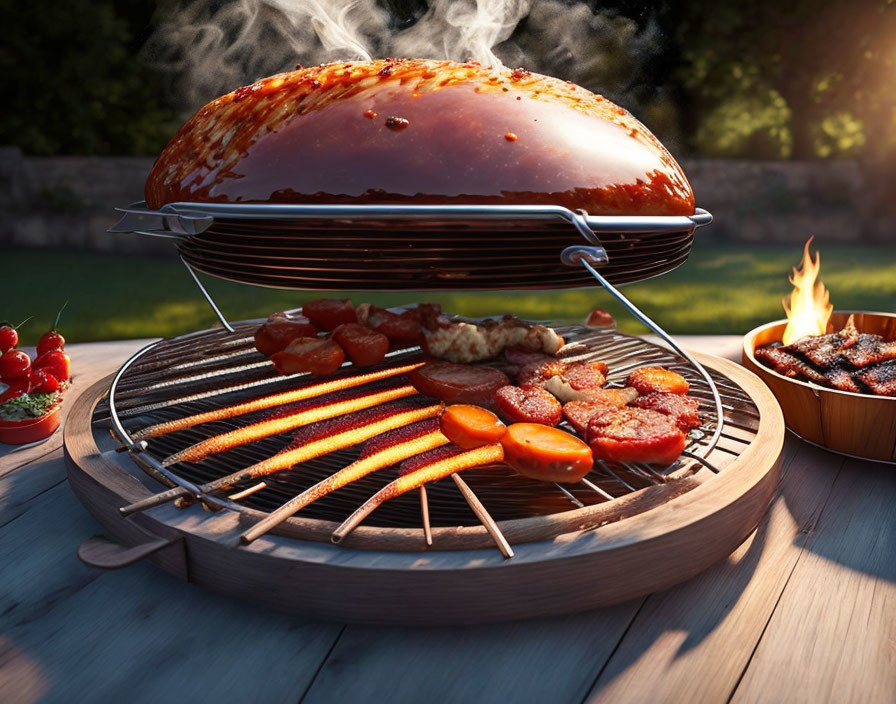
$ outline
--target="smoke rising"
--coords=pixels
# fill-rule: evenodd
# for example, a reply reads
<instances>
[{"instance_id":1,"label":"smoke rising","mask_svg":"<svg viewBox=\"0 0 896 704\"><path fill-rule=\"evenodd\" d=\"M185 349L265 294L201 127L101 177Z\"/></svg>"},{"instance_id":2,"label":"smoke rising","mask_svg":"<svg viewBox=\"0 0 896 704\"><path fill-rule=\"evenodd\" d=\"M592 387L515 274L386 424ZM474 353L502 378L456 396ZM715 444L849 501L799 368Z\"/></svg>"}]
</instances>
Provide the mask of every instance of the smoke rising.
<instances>
[{"instance_id":1,"label":"smoke rising","mask_svg":"<svg viewBox=\"0 0 896 704\"><path fill-rule=\"evenodd\" d=\"M631 107L636 98L631 88L656 45L657 32L652 25L642 30L633 20L611 12L592 11L586 3L555 0L431 0L425 13L407 28L395 28L390 15L374 0L171 0L157 12L156 29L142 52L144 60L169 75L175 98L185 111L192 111L213 98L256 79L295 67L339 60L368 59L388 56L458 60L475 59L485 65L523 66L531 70L571 80Z\"/></svg>"}]
</instances>

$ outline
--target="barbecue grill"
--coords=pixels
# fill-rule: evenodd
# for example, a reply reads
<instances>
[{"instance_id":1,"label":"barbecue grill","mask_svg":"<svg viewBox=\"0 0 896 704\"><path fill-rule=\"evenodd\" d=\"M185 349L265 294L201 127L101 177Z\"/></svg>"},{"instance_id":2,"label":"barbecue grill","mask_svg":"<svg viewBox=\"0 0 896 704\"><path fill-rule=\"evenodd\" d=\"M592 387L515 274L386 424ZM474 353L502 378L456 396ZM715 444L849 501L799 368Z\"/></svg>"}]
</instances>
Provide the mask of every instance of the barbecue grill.
<instances>
[{"instance_id":1,"label":"barbecue grill","mask_svg":"<svg viewBox=\"0 0 896 704\"><path fill-rule=\"evenodd\" d=\"M784 429L779 409L765 388L745 371L721 360L696 360L615 288L674 269L686 259L696 228L712 220L704 210L687 217L593 216L554 206L303 205L176 203L153 212L140 203L123 209L123 218L111 231L169 237L223 326L156 343L140 351L113 376L84 395L65 432L72 486L117 542L91 539L81 547L81 559L101 567L119 567L145 557L188 580L284 609L353 622L457 623L576 611L629 598L682 580L729 554L759 521L774 485ZM247 427L278 415L341 407L344 414L376 404L388 418L427 417L427 403L404 398L402 370L420 361L420 349L395 350L378 366L356 370L347 365L334 377L338 384L308 406L285 406L316 392L314 378L280 376L251 344L257 321L230 322L203 287L197 272L255 285L308 289L506 289L602 285L665 342L664 346L614 331L571 326L555 328L568 341L561 354L572 360L600 360L610 365L609 386L621 385L631 369L657 364L683 373L701 404L702 426L692 431L685 453L668 468L600 462L580 484L564 486L527 480L503 466L480 467L385 503L349 533L343 523L361 503L398 474L395 466L372 473L293 513L290 503L307 488L358 458L357 442L266 476L247 476L244 469L289 451L290 432L278 432L247 441L239 440ZM236 437L233 447L200 461L179 460L188 446ZM585 587L569 573L614 577Z\"/></svg>"}]
</instances>

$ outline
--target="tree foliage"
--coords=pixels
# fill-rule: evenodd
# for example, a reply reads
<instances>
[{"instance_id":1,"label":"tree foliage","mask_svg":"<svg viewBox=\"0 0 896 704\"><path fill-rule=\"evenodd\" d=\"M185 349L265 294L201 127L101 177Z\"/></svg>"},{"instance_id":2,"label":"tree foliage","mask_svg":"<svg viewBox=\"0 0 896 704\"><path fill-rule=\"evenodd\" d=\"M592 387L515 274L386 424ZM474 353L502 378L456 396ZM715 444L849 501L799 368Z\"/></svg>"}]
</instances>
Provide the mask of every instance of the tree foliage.
<instances>
[{"instance_id":1,"label":"tree foliage","mask_svg":"<svg viewBox=\"0 0 896 704\"><path fill-rule=\"evenodd\" d=\"M524 20L515 38L529 56L542 42L545 57L530 60L546 70L574 75L560 77L607 83L591 87L610 95L632 96L639 116L679 153L728 157L773 158L820 158L857 156L879 166L896 162L896 0L752 0L667 0L661 4L641 0L587 0L590 10L612 16L634 20L651 46L640 47L637 67L629 60L614 63L606 57L606 37L595 36L591 49L558 63L557 38L537 22ZM31 154L157 154L180 122L175 116L176 97L165 91L175 85L140 62L140 50L151 33L156 3L151 0L77 0L73 2L0 0L0 17L6 32L0 53L5 109L0 117L0 144L14 144ZM391 15L395 31L412 25L426 12L426 0L377 0ZM178 6L173 0L157 11ZM219 6L233 0L209 0Z\"/></svg>"},{"instance_id":2,"label":"tree foliage","mask_svg":"<svg viewBox=\"0 0 896 704\"><path fill-rule=\"evenodd\" d=\"M164 146L173 131L173 112L161 97L161 80L136 59L155 4L151 3L105 0L62 2L55 0L0 0L0 17L5 35L0 50L0 73L3 77L4 110L0 122L0 144L13 144L32 154L155 154Z\"/></svg>"},{"instance_id":3,"label":"tree foliage","mask_svg":"<svg viewBox=\"0 0 896 704\"><path fill-rule=\"evenodd\" d=\"M688 124L695 151L705 155L816 158L864 155L871 159L896 157L896 6L895 0L801 0L707 1L679 0L670 15L681 59L674 78L686 93L692 109L682 117Z\"/></svg>"}]
</instances>

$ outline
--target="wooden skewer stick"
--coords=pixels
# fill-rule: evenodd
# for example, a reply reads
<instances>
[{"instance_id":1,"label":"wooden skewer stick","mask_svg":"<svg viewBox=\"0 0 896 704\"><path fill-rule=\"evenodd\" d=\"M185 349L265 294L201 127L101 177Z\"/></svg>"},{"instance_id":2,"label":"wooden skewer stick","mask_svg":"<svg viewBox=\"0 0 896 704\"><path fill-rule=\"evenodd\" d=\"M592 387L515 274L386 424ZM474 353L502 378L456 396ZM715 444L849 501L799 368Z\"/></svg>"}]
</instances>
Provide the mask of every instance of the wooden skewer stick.
<instances>
[{"instance_id":1,"label":"wooden skewer stick","mask_svg":"<svg viewBox=\"0 0 896 704\"><path fill-rule=\"evenodd\" d=\"M329 393L359 386L408 372L424 364L415 363L364 374L360 374L322 382L296 389L263 397L250 401L149 426L133 433L131 438L138 440L161 436L173 432L186 429L201 424L231 418L253 412L313 398Z\"/></svg>"},{"instance_id":2,"label":"wooden skewer stick","mask_svg":"<svg viewBox=\"0 0 896 704\"><path fill-rule=\"evenodd\" d=\"M444 407L440 402L429 406L400 412L305 445L278 453L272 457L247 468L215 480L198 487L202 493L208 493L283 470L310 459L358 444L384 432L439 415ZM189 491L181 487L176 487L118 509L122 515L127 515L172 501L182 496L189 496Z\"/></svg>"},{"instance_id":3,"label":"wooden skewer stick","mask_svg":"<svg viewBox=\"0 0 896 704\"><path fill-rule=\"evenodd\" d=\"M255 493L260 490L265 488L267 485L264 481L228 496L227 498L232 501L239 500Z\"/></svg>"},{"instance_id":4,"label":"wooden skewer stick","mask_svg":"<svg viewBox=\"0 0 896 704\"><path fill-rule=\"evenodd\" d=\"M364 457L341 469L332 475L312 486L277 509L243 533L240 538L241 543L248 544L311 503L334 491L371 473L393 465L408 458L443 445L449 442L438 429L419 437L394 445L372 455Z\"/></svg>"},{"instance_id":5,"label":"wooden skewer stick","mask_svg":"<svg viewBox=\"0 0 896 704\"><path fill-rule=\"evenodd\" d=\"M387 402L417 394L417 390L412 385L403 385L394 388L312 408L307 410L251 424L235 430L211 437L184 449L164 459L161 464L166 467L181 462L198 462L209 456L267 437L292 430L323 420L378 406Z\"/></svg>"},{"instance_id":6,"label":"wooden skewer stick","mask_svg":"<svg viewBox=\"0 0 896 704\"><path fill-rule=\"evenodd\" d=\"M398 478L388 484L370 498L336 529L331 538L332 542L339 543L348 535L371 513L382 504L389 500L421 486L430 481L436 481L458 472L475 467L502 461L504 456L501 444L492 444L473 449L432 463Z\"/></svg>"},{"instance_id":7,"label":"wooden skewer stick","mask_svg":"<svg viewBox=\"0 0 896 704\"><path fill-rule=\"evenodd\" d=\"M428 498L425 484L419 487L423 529L425 541L427 546L432 546L433 542L428 503Z\"/></svg>"},{"instance_id":8,"label":"wooden skewer stick","mask_svg":"<svg viewBox=\"0 0 896 704\"><path fill-rule=\"evenodd\" d=\"M452 478L458 487L468 504L494 541L504 557L508 559L514 557L514 552L503 534L497 524L487 511L484 506L466 482L457 474L453 474Z\"/></svg>"}]
</instances>

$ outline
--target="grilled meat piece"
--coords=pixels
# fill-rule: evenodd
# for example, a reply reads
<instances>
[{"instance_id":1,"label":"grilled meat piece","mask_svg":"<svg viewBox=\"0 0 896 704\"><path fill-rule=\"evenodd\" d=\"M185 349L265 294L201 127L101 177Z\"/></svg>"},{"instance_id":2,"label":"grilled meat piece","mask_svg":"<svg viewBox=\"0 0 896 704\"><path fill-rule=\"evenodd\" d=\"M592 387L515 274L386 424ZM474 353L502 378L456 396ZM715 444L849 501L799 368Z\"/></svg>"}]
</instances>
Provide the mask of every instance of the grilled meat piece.
<instances>
[{"instance_id":1,"label":"grilled meat piece","mask_svg":"<svg viewBox=\"0 0 896 704\"><path fill-rule=\"evenodd\" d=\"M671 465L679 456L686 444L686 437L671 418L656 411L648 409L626 407L613 412L594 416L588 423L587 439L595 458L621 463L636 462L666 466Z\"/></svg>"},{"instance_id":2,"label":"grilled meat piece","mask_svg":"<svg viewBox=\"0 0 896 704\"><path fill-rule=\"evenodd\" d=\"M664 392L682 394L687 394L689 387L688 382L678 373L659 367L643 367L635 370L630 373L627 380L627 385L636 388L640 394L647 394L651 392Z\"/></svg>"},{"instance_id":3,"label":"grilled meat piece","mask_svg":"<svg viewBox=\"0 0 896 704\"><path fill-rule=\"evenodd\" d=\"M590 419L596 415L610 411L621 409L638 397L638 392L630 386L622 389L597 389L591 398L581 401L572 401L564 404L563 409L564 418L581 436L585 436Z\"/></svg>"},{"instance_id":4,"label":"grilled meat piece","mask_svg":"<svg viewBox=\"0 0 896 704\"><path fill-rule=\"evenodd\" d=\"M538 423L555 427L562 419L562 410L560 402L550 393L543 388L538 386L523 388L508 385L498 389L495 395L495 402L501 414L512 422L521 422Z\"/></svg>"},{"instance_id":5,"label":"grilled meat piece","mask_svg":"<svg viewBox=\"0 0 896 704\"><path fill-rule=\"evenodd\" d=\"M862 389L857 385L852 376L853 372L842 366L838 365L824 370L824 376L830 386L843 391L861 393Z\"/></svg>"},{"instance_id":6,"label":"grilled meat piece","mask_svg":"<svg viewBox=\"0 0 896 704\"><path fill-rule=\"evenodd\" d=\"M542 386L553 395L562 403L587 400L600 390L606 379L607 366L601 362L574 362L565 366L562 371L543 382Z\"/></svg>"},{"instance_id":7,"label":"grilled meat piece","mask_svg":"<svg viewBox=\"0 0 896 704\"><path fill-rule=\"evenodd\" d=\"M896 361L889 361L868 369L864 369L857 373L856 378L876 395L896 397Z\"/></svg>"},{"instance_id":8,"label":"grilled meat piece","mask_svg":"<svg viewBox=\"0 0 896 704\"><path fill-rule=\"evenodd\" d=\"M849 364L855 367L863 367L873 364L896 360L896 341L884 341L879 335L860 334L855 345L850 347L843 352L842 356Z\"/></svg>"},{"instance_id":9,"label":"grilled meat piece","mask_svg":"<svg viewBox=\"0 0 896 704\"><path fill-rule=\"evenodd\" d=\"M849 392L864 393L870 392L879 395L896 395L896 341L888 341L877 335L858 332L851 316L842 330L824 335L804 337L787 346L771 345L754 350L756 358L780 374L792 378L807 379L818 384Z\"/></svg>"},{"instance_id":10,"label":"grilled meat piece","mask_svg":"<svg viewBox=\"0 0 896 704\"><path fill-rule=\"evenodd\" d=\"M804 377L819 384L826 385L827 381L826 377L803 361L792 354L786 348L778 346L757 347L754 354L757 358L778 373L789 378L797 378Z\"/></svg>"},{"instance_id":11,"label":"grilled meat piece","mask_svg":"<svg viewBox=\"0 0 896 704\"><path fill-rule=\"evenodd\" d=\"M553 355L563 346L563 340L552 329L536 324L530 324L512 316L506 316L501 320L487 320L477 323L454 321L445 316L440 316L423 330L426 351L432 356L450 361L467 363L492 359L501 354L505 348L520 346L530 351Z\"/></svg>"},{"instance_id":12,"label":"grilled meat piece","mask_svg":"<svg viewBox=\"0 0 896 704\"><path fill-rule=\"evenodd\" d=\"M697 399L684 395L665 392L652 392L636 399L632 404L634 406L654 410L668 416L673 419L681 430L685 432L700 425L699 403Z\"/></svg>"},{"instance_id":13,"label":"grilled meat piece","mask_svg":"<svg viewBox=\"0 0 896 704\"><path fill-rule=\"evenodd\" d=\"M868 365L896 359L896 341L885 341L881 336L858 332L854 325L852 316L841 331L823 335L801 338L786 348L799 354L818 367L833 367L837 365L847 364L853 367L864 367Z\"/></svg>"}]
</instances>

